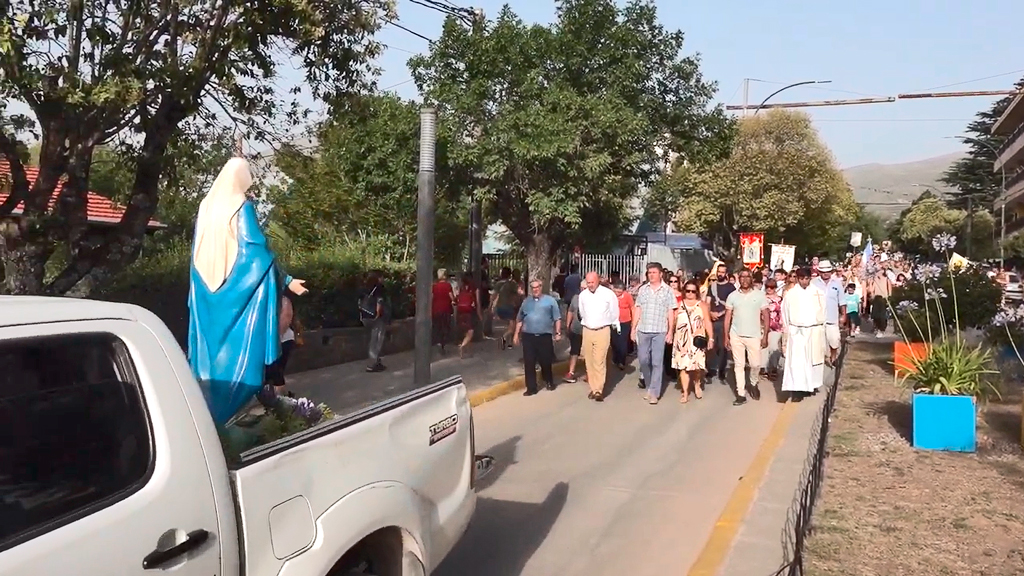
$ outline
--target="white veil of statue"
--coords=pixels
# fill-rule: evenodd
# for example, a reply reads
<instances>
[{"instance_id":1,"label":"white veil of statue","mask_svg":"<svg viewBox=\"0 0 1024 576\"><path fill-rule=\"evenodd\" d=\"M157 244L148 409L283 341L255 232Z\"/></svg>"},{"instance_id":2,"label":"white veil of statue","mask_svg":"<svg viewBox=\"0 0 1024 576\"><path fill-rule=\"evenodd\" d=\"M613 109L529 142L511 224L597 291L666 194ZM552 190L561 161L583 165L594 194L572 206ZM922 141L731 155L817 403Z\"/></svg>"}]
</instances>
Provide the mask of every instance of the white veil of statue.
<instances>
[{"instance_id":1,"label":"white veil of statue","mask_svg":"<svg viewBox=\"0 0 1024 576\"><path fill-rule=\"evenodd\" d=\"M228 161L217 177L200 205L197 217L193 247L193 264L197 272L210 291L216 291L224 282L234 266L238 250L237 227L236 215L246 199L246 193L253 182L247 161L242 158L235 157Z\"/></svg>"}]
</instances>

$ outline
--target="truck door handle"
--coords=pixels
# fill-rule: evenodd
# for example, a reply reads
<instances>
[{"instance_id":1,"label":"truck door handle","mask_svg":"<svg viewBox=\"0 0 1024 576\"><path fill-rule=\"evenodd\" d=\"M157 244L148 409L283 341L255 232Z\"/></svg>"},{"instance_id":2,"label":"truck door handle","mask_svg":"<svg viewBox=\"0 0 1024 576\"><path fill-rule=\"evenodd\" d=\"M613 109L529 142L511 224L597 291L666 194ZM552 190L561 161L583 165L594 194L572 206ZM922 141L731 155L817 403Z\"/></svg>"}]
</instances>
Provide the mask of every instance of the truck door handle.
<instances>
[{"instance_id":1,"label":"truck door handle","mask_svg":"<svg viewBox=\"0 0 1024 576\"><path fill-rule=\"evenodd\" d=\"M172 547L165 550L155 550L146 556L143 560L142 564L144 569L151 569L158 568L169 561L187 553L197 548L209 539L210 533L204 529L198 529L188 533L184 541Z\"/></svg>"}]
</instances>

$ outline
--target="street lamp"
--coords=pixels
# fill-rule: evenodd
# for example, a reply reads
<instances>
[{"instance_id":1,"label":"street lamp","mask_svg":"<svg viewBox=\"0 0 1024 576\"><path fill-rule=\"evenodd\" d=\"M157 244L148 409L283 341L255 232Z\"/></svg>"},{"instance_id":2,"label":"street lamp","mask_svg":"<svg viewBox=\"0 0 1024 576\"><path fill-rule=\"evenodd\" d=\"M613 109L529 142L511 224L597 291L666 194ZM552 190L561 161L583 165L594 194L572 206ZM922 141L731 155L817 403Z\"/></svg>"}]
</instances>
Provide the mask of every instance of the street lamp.
<instances>
[{"instance_id":1,"label":"street lamp","mask_svg":"<svg viewBox=\"0 0 1024 576\"><path fill-rule=\"evenodd\" d=\"M1001 165L1000 210L1000 268L1004 268L1004 256L1005 230L1005 207L1006 181L1005 166ZM994 161L998 158L999 154L997 150L990 144L977 138L961 136L947 136L946 139L955 139L978 144L992 151L994 155ZM972 196L968 195L968 200L970 204ZM971 215L969 206L969 219Z\"/></svg>"},{"instance_id":2,"label":"street lamp","mask_svg":"<svg viewBox=\"0 0 1024 576\"><path fill-rule=\"evenodd\" d=\"M812 81L804 81L791 84L781 88L772 93L761 102L755 110L754 117L767 102L770 99L776 95L788 89L799 86L813 84L824 84L831 83L831 80L816 80Z\"/></svg>"}]
</instances>

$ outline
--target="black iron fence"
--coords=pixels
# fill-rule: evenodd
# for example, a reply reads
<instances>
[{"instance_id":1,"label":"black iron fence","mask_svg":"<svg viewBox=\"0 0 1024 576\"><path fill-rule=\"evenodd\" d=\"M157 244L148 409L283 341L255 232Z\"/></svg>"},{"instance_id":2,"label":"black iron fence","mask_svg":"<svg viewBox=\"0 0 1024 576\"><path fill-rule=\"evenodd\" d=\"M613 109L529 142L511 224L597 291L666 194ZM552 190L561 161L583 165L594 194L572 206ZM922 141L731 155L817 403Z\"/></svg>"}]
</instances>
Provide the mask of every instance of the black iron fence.
<instances>
[{"instance_id":1,"label":"black iron fence","mask_svg":"<svg viewBox=\"0 0 1024 576\"><path fill-rule=\"evenodd\" d=\"M826 391L826 396L812 429L812 436L809 443L807 457L794 500L789 510L782 537L785 563L772 576L801 576L805 575L804 564L804 554L807 540L813 531L812 515L819 496L825 474L825 464L828 454L827 442L843 365L847 350L845 343L836 364L835 375Z\"/></svg>"},{"instance_id":2,"label":"black iron fence","mask_svg":"<svg viewBox=\"0 0 1024 576\"><path fill-rule=\"evenodd\" d=\"M490 253L482 255L487 260L491 274L496 277L502 268L507 267L512 270L520 270L525 276L526 270L526 261L523 256L513 253Z\"/></svg>"}]
</instances>

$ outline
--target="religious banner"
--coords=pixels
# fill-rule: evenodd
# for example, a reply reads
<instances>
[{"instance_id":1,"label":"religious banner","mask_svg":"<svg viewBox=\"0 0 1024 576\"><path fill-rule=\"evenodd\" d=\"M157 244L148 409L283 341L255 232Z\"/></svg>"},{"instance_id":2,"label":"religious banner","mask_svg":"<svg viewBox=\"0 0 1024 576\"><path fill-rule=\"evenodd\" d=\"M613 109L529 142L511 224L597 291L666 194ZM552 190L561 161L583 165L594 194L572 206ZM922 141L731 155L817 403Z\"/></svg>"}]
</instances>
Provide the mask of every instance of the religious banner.
<instances>
[{"instance_id":1,"label":"religious banner","mask_svg":"<svg viewBox=\"0 0 1024 576\"><path fill-rule=\"evenodd\" d=\"M795 246L791 245L771 244L770 258L771 270L774 271L781 268L788 272L793 269L795 257Z\"/></svg>"},{"instance_id":2,"label":"religious banner","mask_svg":"<svg viewBox=\"0 0 1024 576\"><path fill-rule=\"evenodd\" d=\"M763 260L763 243L764 237L763 233L740 233L740 239L742 262L746 267L752 267L761 265Z\"/></svg>"},{"instance_id":3,"label":"religious banner","mask_svg":"<svg viewBox=\"0 0 1024 576\"><path fill-rule=\"evenodd\" d=\"M966 267L970 264L969 260L964 257L956 252L953 252L949 262L949 267L952 269L958 269Z\"/></svg>"},{"instance_id":4,"label":"religious banner","mask_svg":"<svg viewBox=\"0 0 1024 576\"><path fill-rule=\"evenodd\" d=\"M862 240L862 232L851 232L850 240L849 245L855 248L860 247Z\"/></svg>"}]
</instances>

